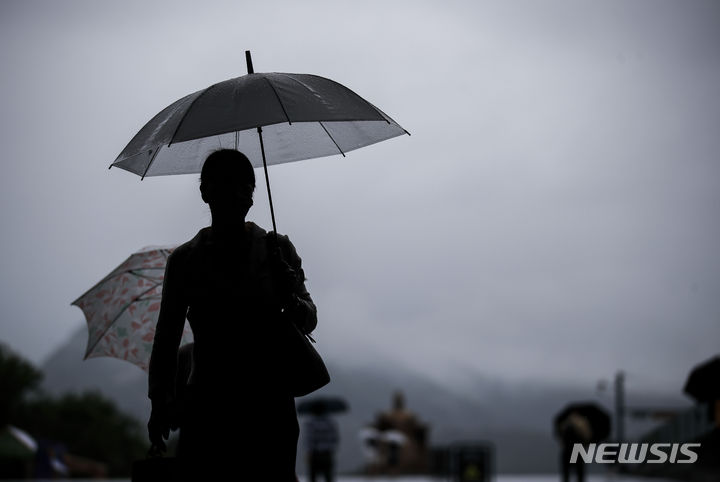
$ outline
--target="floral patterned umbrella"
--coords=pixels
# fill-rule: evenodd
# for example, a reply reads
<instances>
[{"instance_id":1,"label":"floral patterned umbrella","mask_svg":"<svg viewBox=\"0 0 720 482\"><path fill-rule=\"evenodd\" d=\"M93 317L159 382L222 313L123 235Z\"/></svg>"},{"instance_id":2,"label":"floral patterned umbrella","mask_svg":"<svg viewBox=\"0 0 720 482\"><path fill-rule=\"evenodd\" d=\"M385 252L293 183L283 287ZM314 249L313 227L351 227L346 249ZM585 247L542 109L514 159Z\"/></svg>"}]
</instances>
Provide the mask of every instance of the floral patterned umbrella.
<instances>
[{"instance_id":1,"label":"floral patterned umbrella","mask_svg":"<svg viewBox=\"0 0 720 482\"><path fill-rule=\"evenodd\" d=\"M134 364L147 372L160 305L165 266L173 247L147 247L133 254L106 277L72 303L83 311L87 321L89 334L85 358L107 356L122 359ZM183 335L182 344L192 342L192 335L187 323Z\"/></svg>"}]
</instances>

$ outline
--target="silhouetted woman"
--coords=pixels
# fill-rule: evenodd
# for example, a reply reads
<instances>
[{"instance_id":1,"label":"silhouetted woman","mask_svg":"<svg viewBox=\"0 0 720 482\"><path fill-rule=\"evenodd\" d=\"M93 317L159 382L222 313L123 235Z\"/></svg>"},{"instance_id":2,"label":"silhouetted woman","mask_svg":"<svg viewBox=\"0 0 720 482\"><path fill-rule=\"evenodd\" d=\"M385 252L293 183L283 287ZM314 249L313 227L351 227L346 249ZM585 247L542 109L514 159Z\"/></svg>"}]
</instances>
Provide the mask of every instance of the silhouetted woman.
<instances>
[{"instance_id":1,"label":"silhouetted woman","mask_svg":"<svg viewBox=\"0 0 720 482\"><path fill-rule=\"evenodd\" d=\"M173 403L177 353L186 316L194 334L193 365L187 389L186 408L182 419L178 452L182 472L187 480L209 480L213 477L231 477L235 480L295 481L295 461L299 428L293 398L283 378L283 369L292 361L284 358L283 348L278 343L278 324L292 321L305 333L311 332L317 323L316 309L305 287L301 261L287 237L270 235L253 223L244 221L252 202L255 180L253 169L246 156L235 150L220 150L211 154L203 165L200 189L203 201L210 205L212 225L204 228L191 240L175 249L168 259L158 320L149 371L149 396L152 401L152 413L148 426L151 443L164 449L163 437L167 439L169 406Z\"/></svg>"}]
</instances>

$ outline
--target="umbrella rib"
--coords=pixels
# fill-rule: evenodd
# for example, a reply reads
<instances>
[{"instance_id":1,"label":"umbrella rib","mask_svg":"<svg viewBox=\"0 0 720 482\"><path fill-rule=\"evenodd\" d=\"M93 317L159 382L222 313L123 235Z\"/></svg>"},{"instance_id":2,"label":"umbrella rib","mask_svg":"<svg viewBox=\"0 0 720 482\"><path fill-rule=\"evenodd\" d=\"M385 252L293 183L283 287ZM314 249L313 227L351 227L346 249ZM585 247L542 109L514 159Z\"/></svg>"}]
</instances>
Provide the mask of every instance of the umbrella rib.
<instances>
[{"instance_id":1,"label":"umbrella rib","mask_svg":"<svg viewBox=\"0 0 720 482\"><path fill-rule=\"evenodd\" d=\"M128 273L130 273L140 278L146 279L147 280L153 282L157 281L157 279L141 274L139 270L129 270ZM143 271L150 270L155 270L166 269L164 268L142 268Z\"/></svg>"},{"instance_id":2,"label":"umbrella rib","mask_svg":"<svg viewBox=\"0 0 720 482\"><path fill-rule=\"evenodd\" d=\"M183 124L189 112L197 101L211 89L220 84L216 83L208 87L201 92L190 104L185 112L182 116L175 130L168 143L168 148L173 144L175 137L179 131L180 128Z\"/></svg>"},{"instance_id":3,"label":"umbrella rib","mask_svg":"<svg viewBox=\"0 0 720 482\"><path fill-rule=\"evenodd\" d=\"M156 157L159 152L162 148L162 146L159 146L154 152L151 159L141 177L141 181L143 180Z\"/></svg>"},{"instance_id":4,"label":"umbrella rib","mask_svg":"<svg viewBox=\"0 0 720 482\"><path fill-rule=\"evenodd\" d=\"M114 318L107 326L107 327L93 344L87 348L85 358L86 359L91 352L97 345L104 336L114 324L123 313L134 303L139 300L144 295L155 288L162 283L159 283L142 292L123 307Z\"/></svg>"},{"instance_id":5,"label":"umbrella rib","mask_svg":"<svg viewBox=\"0 0 720 482\"><path fill-rule=\"evenodd\" d=\"M264 74L261 78L265 79L270 86L274 93L280 105L287 120L290 125L292 125L292 121L291 121L283 103L279 95L279 94L270 80Z\"/></svg>"},{"instance_id":6,"label":"umbrella rib","mask_svg":"<svg viewBox=\"0 0 720 482\"><path fill-rule=\"evenodd\" d=\"M84 297L101 285L107 282L112 279L125 274L133 272L133 270L125 270L127 271L122 271L115 273L116 274L111 273L107 276L98 282L75 300L70 305L74 305ZM143 268L146 270L164 270L164 267L160 268ZM151 278L146 278L151 280Z\"/></svg>"},{"instance_id":7,"label":"umbrella rib","mask_svg":"<svg viewBox=\"0 0 720 482\"><path fill-rule=\"evenodd\" d=\"M348 91L363 103L367 105L387 123L389 124L396 123L390 119L381 111L371 103L350 89L330 79L327 79L319 76L308 74L310 76L323 79L339 86ZM284 76L299 84L313 95L317 95L306 83L290 75L283 73L278 74ZM381 119L344 119L347 121L362 121L379 120Z\"/></svg>"},{"instance_id":8,"label":"umbrella rib","mask_svg":"<svg viewBox=\"0 0 720 482\"><path fill-rule=\"evenodd\" d=\"M117 162L121 161L125 161L134 157L138 156L143 153L144 153L144 149L143 151L137 153L120 159L120 156L113 161L108 167L108 169L110 169L114 166L115 166ZM132 172L134 171L129 171Z\"/></svg>"},{"instance_id":9,"label":"umbrella rib","mask_svg":"<svg viewBox=\"0 0 720 482\"><path fill-rule=\"evenodd\" d=\"M333 137L329 132L321 120L319 123L325 132L335 145L344 158L345 156L346 158L345 154Z\"/></svg>"},{"instance_id":10,"label":"umbrella rib","mask_svg":"<svg viewBox=\"0 0 720 482\"><path fill-rule=\"evenodd\" d=\"M325 79L325 78L310 74L310 76L320 78L341 86L350 92L360 100L371 107L376 113L378 113L387 124L395 125L404 131L407 135L411 136L410 132L405 129L381 110L358 94L352 90L330 79ZM290 75L282 73L278 73L296 82L312 93L312 89L303 82ZM347 119L348 121L352 121L353 119Z\"/></svg>"}]
</instances>

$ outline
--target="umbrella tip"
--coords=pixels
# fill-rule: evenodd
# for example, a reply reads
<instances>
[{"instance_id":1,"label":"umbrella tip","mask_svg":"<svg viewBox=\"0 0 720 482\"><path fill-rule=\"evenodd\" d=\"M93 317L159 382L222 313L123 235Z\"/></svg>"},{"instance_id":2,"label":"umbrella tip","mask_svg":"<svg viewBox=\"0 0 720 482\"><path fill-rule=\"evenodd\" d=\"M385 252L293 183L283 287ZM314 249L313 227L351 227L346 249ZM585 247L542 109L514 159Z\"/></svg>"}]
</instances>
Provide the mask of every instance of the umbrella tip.
<instances>
[{"instance_id":1,"label":"umbrella tip","mask_svg":"<svg viewBox=\"0 0 720 482\"><path fill-rule=\"evenodd\" d=\"M247 68L248 74L253 74L254 72L251 55L251 51L247 50L245 52Z\"/></svg>"}]
</instances>

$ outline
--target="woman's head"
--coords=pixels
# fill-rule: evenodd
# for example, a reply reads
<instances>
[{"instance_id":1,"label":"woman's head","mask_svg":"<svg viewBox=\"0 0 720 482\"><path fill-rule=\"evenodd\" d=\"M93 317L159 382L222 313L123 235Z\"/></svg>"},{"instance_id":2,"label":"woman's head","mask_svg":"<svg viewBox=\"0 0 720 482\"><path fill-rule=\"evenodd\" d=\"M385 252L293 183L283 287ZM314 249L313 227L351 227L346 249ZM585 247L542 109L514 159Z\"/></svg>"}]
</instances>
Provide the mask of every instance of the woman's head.
<instances>
[{"instance_id":1,"label":"woman's head","mask_svg":"<svg viewBox=\"0 0 720 482\"><path fill-rule=\"evenodd\" d=\"M252 205L252 196L255 186L255 177L252 165L246 156L237 150L223 149L214 152L209 155L202 167L200 189L203 201L209 204L212 209L218 209L244 210L243 217Z\"/></svg>"}]
</instances>

